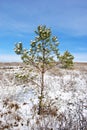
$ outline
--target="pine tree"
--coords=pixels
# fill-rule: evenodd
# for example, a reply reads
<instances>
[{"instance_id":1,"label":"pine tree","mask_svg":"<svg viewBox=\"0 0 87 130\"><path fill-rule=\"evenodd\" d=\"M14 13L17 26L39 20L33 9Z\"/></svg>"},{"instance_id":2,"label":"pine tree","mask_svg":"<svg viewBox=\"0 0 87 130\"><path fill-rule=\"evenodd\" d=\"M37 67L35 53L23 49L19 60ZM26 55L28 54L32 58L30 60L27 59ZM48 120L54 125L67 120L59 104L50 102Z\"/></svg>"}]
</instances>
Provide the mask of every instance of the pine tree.
<instances>
[{"instance_id":1,"label":"pine tree","mask_svg":"<svg viewBox=\"0 0 87 130\"><path fill-rule=\"evenodd\" d=\"M29 64L38 69L40 74L41 74L41 81L40 90L39 103L39 107L38 114L40 115L42 110L42 106L44 95L44 86L45 88L44 79L45 72L49 69L51 69L54 65L55 61L57 64L57 60L59 57L59 52L58 47L59 43L57 39L57 37L53 36L52 35L51 29L50 29L45 26L38 26L36 31L35 32L36 36L34 41L32 41L30 45L30 49L29 50L23 49L22 43L18 43L15 45L15 49L13 50L17 53L15 54L21 55L21 57L23 61L25 64Z\"/></svg>"},{"instance_id":2,"label":"pine tree","mask_svg":"<svg viewBox=\"0 0 87 130\"><path fill-rule=\"evenodd\" d=\"M59 60L62 65L63 68L72 68L73 66L73 61L74 57L70 52L66 51L65 51L63 55L59 56Z\"/></svg>"}]
</instances>

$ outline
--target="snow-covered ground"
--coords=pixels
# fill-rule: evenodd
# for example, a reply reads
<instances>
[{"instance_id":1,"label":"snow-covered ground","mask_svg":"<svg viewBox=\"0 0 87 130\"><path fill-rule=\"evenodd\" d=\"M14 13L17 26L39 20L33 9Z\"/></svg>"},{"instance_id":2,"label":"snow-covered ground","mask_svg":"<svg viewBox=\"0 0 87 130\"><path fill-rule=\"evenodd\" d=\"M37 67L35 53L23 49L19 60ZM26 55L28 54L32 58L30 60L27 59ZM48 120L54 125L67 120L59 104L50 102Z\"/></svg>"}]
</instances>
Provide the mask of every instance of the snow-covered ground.
<instances>
[{"instance_id":1,"label":"snow-covered ground","mask_svg":"<svg viewBox=\"0 0 87 130\"><path fill-rule=\"evenodd\" d=\"M46 107L51 110L47 113L46 109L40 117L37 113L38 109L38 93L39 89L35 88L35 85L28 83L17 82L16 78L15 77L15 73L16 73L20 72L21 68L18 66L7 67L9 66L5 67L0 67L0 130L87 130L87 72L85 69L84 71L80 69L68 70L57 68L53 68L53 70L51 71L46 72L45 77L45 87L44 96L45 94L44 102L44 106L48 106ZM40 79L40 76L37 80L38 83Z\"/></svg>"}]
</instances>

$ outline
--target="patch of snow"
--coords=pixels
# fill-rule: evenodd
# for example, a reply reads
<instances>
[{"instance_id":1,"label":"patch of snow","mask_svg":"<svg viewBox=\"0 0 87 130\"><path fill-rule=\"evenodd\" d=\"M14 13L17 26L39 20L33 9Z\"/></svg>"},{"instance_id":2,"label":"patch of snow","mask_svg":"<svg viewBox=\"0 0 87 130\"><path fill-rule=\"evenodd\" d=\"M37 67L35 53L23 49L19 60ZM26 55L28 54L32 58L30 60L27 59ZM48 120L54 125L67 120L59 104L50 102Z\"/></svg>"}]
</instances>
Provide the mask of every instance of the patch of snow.
<instances>
[{"instance_id":1,"label":"patch of snow","mask_svg":"<svg viewBox=\"0 0 87 130\"><path fill-rule=\"evenodd\" d=\"M61 113L65 113L67 119L70 111L73 119L76 115L78 119L79 118L78 111L82 112L84 117L87 119L86 114L87 116L87 73L83 73L79 71L73 70L75 71L67 70L60 70L61 75L52 75L48 73L46 73L45 78L45 92L43 93L46 93L48 97L55 102L55 105L58 109L58 114ZM33 85L28 84L24 86L23 84L21 85L17 85L15 82L9 81L8 77L5 77L7 76L3 74L3 80L0 80L1 85L0 86L0 114L5 113L6 113L8 109L7 105L6 107L3 107L3 100L7 98L9 98L10 99L12 103L16 103L19 104L19 108L16 112L14 106L11 110L15 115L17 114L21 115L22 119L17 128L17 129L26 130L30 130L28 129L35 125L36 119L39 119L38 115L37 114L37 110L34 108L35 109L34 114L36 115L33 115L33 107L37 107L38 101L38 91L37 93L35 89L34 91ZM50 119L50 117L46 117L48 118L44 118L44 122L46 123L48 119L50 120L48 124L49 127L50 129L53 124L53 127L57 130L59 126L58 121L57 122L54 118ZM14 124L14 119L11 118L14 118L9 116L5 115L0 119L3 123L3 126L6 122L6 120L10 121ZM16 68L15 67L13 72L8 70L6 73L6 71L3 73L7 74L9 73L11 74L17 72ZM43 122L40 118L40 124L41 122L43 126ZM30 122L28 126L27 125L29 119L29 123ZM16 127L14 126L14 130L16 130ZM79 108L79 105L81 105L81 108ZM75 118L74 121L76 121ZM20 124L24 123L23 124L23 125ZM54 121L55 123L52 122ZM36 129L37 130L38 130L38 128ZM34 127L36 128L36 126ZM40 81L40 78L39 79Z\"/></svg>"}]
</instances>

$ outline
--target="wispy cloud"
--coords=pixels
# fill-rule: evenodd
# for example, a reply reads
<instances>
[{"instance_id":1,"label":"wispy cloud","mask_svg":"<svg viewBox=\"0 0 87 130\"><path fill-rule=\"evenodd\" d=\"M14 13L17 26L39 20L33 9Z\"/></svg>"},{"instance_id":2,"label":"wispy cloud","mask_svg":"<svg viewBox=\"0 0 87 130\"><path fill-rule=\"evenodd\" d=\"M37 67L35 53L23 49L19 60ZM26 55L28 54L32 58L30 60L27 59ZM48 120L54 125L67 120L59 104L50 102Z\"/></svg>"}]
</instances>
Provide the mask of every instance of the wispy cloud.
<instances>
[{"instance_id":1,"label":"wispy cloud","mask_svg":"<svg viewBox=\"0 0 87 130\"><path fill-rule=\"evenodd\" d=\"M78 50L84 52L82 51L86 51L87 53L87 48L85 47L79 47Z\"/></svg>"},{"instance_id":2,"label":"wispy cloud","mask_svg":"<svg viewBox=\"0 0 87 130\"><path fill-rule=\"evenodd\" d=\"M21 62L22 61L20 57L21 56L13 55L8 54L10 55L4 54L6 55L0 55L0 62Z\"/></svg>"},{"instance_id":3,"label":"wispy cloud","mask_svg":"<svg viewBox=\"0 0 87 130\"><path fill-rule=\"evenodd\" d=\"M73 53L74 57L74 61L79 62L87 62L87 53Z\"/></svg>"},{"instance_id":4,"label":"wispy cloud","mask_svg":"<svg viewBox=\"0 0 87 130\"><path fill-rule=\"evenodd\" d=\"M22 62L21 57L17 55L12 55L8 54L10 55L0 55L0 62ZM75 63L76 62L87 62L87 53L73 53Z\"/></svg>"}]
</instances>

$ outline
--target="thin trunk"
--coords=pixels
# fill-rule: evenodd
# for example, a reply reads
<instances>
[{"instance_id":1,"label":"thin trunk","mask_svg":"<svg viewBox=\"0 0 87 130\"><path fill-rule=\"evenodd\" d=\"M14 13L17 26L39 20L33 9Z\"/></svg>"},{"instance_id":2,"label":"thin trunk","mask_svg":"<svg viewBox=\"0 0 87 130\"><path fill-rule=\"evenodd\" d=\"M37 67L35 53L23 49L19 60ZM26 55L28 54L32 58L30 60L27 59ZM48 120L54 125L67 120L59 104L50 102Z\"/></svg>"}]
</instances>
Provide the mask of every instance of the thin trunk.
<instances>
[{"instance_id":1,"label":"thin trunk","mask_svg":"<svg viewBox=\"0 0 87 130\"><path fill-rule=\"evenodd\" d=\"M38 113L40 116L42 112L43 104L42 106L44 95L43 93L44 89L44 80L45 66L44 67L45 59L45 55L44 42L42 43L43 49L42 55L43 55L42 65L41 78L41 89L39 101L39 108Z\"/></svg>"},{"instance_id":2,"label":"thin trunk","mask_svg":"<svg viewBox=\"0 0 87 130\"><path fill-rule=\"evenodd\" d=\"M39 107L38 114L41 115L43 105L42 107L42 105L44 94L43 96L44 84L44 72L42 72L42 74L41 81L42 79L41 84L41 90L39 100Z\"/></svg>"}]
</instances>

